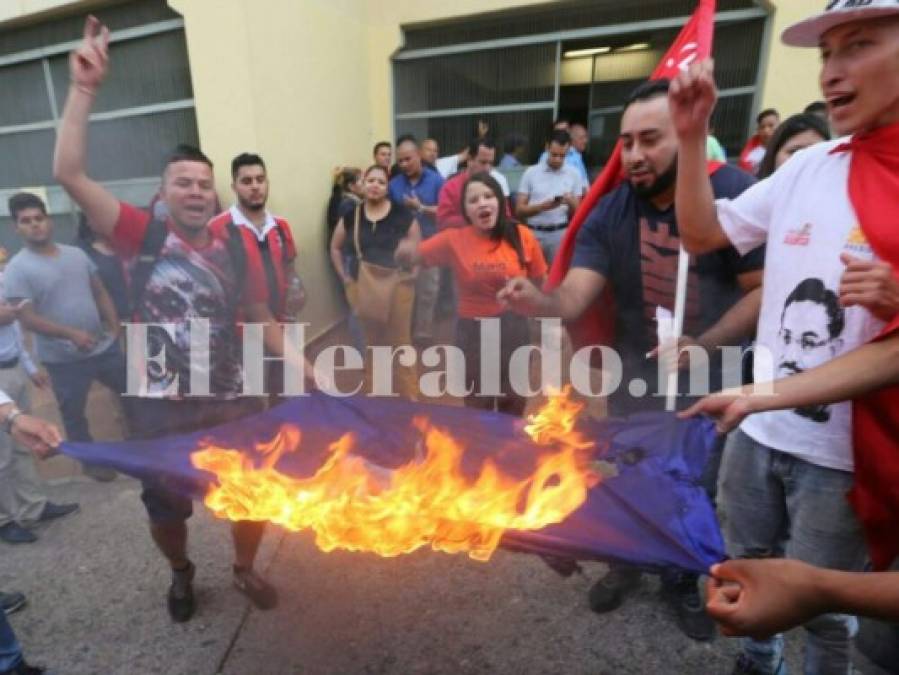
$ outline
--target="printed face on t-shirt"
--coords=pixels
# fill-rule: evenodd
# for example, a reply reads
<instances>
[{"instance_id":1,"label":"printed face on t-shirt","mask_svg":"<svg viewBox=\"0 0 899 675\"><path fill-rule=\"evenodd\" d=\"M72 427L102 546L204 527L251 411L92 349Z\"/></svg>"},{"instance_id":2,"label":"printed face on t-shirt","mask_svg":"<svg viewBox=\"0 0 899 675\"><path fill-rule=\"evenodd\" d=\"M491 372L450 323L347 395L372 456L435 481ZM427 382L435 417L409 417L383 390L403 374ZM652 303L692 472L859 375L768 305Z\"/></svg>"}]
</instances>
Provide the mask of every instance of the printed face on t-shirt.
<instances>
[{"instance_id":1,"label":"printed face on t-shirt","mask_svg":"<svg viewBox=\"0 0 899 675\"><path fill-rule=\"evenodd\" d=\"M670 116L667 97L659 95L647 100L636 101L627 108L622 117L620 137L622 142L622 163L628 179L640 197L649 198L662 193L673 185L676 167L677 146L678 142Z\"/></svg>"},{"instance_id":2,"label":"printed face on t-shirt","mask_svg":"<svg viewBox=\"0 0 899 675\"><path fill-rule=\"evenodd\" d=\"M802 281L788 297L782 315L779 333L780 351L777 357L777 377L788 377L821 365L834 358L842 345L841 334L845 323L844 310L840 307L835 293L825 288L820 279L809 278ZM795 413L818 422L827 422L830 418L829 406L811 406L795 409Z\"/></svg>"},{"instance_id":3,"label":"printed face on t-shirt","mask_svg":"<svg viewBox=\"0 0 899 675\"><path fill-rule=\"evenodd\" d=\"M204 228L215 213L217 199L214 187L213 169L207 164L200 161L184 160L170 163L164 172L161 196L173 221L179 226L189 231L196 231Z\"/></svg>"},{"instance_id":4,"label":"printed face on t-shirt","mask_svg":"<svg viewBox=\"0 0 899 675\"><path fill-rule=\"evenodd\" d=\"M899 120L899 18L888 17L852 22L834 27L823 35L820 44L822 63L820 85L826 101L831 123L836 132L841 135L862 132Z\"/></svg>"},{"instance_id":5,"label":"printed face on t-shirt","mask_svg":"<svg viewBox=\"0 0 899 675\"><path fill-rule=\"evenodd\" d=\"M243 209L251 211L260 211L265 208L269 190L269 185L265 168L261 164L252 165L239 167L232 186L239 204Z\"/></svg>"}]
</instances>

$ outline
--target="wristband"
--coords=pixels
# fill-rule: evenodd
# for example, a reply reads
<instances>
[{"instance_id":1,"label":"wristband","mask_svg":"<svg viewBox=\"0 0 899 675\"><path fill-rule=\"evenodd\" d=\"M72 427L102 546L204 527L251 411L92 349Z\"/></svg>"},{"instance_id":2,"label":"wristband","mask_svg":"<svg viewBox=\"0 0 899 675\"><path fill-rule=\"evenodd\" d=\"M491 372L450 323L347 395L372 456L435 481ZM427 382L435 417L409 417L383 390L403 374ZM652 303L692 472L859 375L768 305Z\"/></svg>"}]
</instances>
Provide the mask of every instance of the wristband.
<instances>
[{"instance_id":1,"label":"wristband","mask_svg":"<svg viewBox=\"0 0 899 675\"><path fill-rule=\"evenodd\" d=\"M92 97L96 96L96 90L92 89L76 83L75 82L71 82L70 86L75 89L79 91Z\"/></svg>"}]
</instances>

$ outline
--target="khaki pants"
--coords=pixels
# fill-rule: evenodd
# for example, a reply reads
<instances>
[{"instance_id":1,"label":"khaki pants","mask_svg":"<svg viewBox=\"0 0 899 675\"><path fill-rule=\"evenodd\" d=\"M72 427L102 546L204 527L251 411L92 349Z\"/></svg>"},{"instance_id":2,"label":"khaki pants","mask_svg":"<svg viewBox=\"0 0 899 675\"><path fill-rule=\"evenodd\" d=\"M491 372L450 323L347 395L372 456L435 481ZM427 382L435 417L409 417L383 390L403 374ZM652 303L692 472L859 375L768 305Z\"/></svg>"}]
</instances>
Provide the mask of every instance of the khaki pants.
<instances>
[{"instance_id":1,"label":"khaki pants","mask_svg":"<svg viewBox=\"0 0 899 675\"><path fill-rule=\"evenodd\" d=\"M42 512L47 502L47 498L39 487L40 483L31 453L17 443L4 431L0 431L0 526L13 522L28 524L36 521ZM9 395L20 409L27 412L30 408L29 379L20 365L19 365L8 369L0 369L0 388Z\"/></svg>"},{"instance_id":2,"label":"khaki pants","mask_svg":"<svg viewBox=\"0 0 899 675\"><path fill-rule=\"evenodd\" d=\"M365 392L371 392L373 385L373 356L372 347L385 346L394 348L411 345L411 325L413 309L415 302L415 283L401 283L396 288L390 313L386 323L371 321L360 316L359 318L365 337L367 348L365 355ZM401 366L394 358L393 374L394 390L401 396L410 400L416 400L418 395L418 374L417 359L415 366ZM351 307L355 310L357 306L357 283L351 283L346 286L347 299Z\"/></svg>"}]
</instances>

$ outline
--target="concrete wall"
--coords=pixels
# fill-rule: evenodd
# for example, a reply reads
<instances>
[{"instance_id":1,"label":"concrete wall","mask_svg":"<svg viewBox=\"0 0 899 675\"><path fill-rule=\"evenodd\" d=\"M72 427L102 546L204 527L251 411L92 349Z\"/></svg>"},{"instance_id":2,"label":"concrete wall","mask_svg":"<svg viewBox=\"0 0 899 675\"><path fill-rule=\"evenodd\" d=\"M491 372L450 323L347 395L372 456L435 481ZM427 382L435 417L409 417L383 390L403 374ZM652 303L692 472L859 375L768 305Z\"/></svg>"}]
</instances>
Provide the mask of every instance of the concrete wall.
<instances>
[{"instance_id":1,"label":"concrete wall","mask_svg":"<svg viewBox=\"0 0 899 675\"><path fill-rule=\"evenodd\" d=\"M823 0L778 0L775 4L768 51L762 64L764 75L760 109L772 107L778 109L784 117L802 111L806 105L821 98L818 76L820 65L818 49L802 49L785 46L779 38L785 27L823 10Z\"/></svg>"},{"instance_id":2,"label":"concrete wall","mask_svg":"<svg viewBox=\"0 0 899 675\"><path fill-rule=\"evenodd\" d=\"M372 134L366 58L366 34L361 3L355 0L266 0L264 6L252 0L216 0L216 13L210 16L208 0L170 0L170 6L184 16L200 139L203 147L216 164L219 194L231 196L229 166L232 157L242 151L256 151L266 159L272 187L270 209L290 220L300 251L299 268L311 291L303 319L312 322L314 335L342 317L342 306L331 283L326 252L324 216L332 168L338 161L364 163Z\"/></svg>"}]
</instances>

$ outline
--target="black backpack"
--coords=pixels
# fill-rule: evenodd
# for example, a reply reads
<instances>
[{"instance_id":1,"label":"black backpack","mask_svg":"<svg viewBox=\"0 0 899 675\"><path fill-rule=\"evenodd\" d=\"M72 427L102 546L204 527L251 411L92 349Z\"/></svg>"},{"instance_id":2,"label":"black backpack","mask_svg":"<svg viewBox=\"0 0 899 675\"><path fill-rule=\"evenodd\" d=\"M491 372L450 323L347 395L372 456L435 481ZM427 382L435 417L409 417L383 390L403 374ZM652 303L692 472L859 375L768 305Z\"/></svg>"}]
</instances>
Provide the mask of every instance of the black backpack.
<instances>
[{"instance_id":1,"label":"black backpack","mask_svg":"<svg viewBox=\"0 0 899 675\"><path fill-rule=\"evenodd\" d=\"M147 284L156 265L168 234L168 228L165 222L153 219L148 225L130 278L132 311L138 312ZM246 278L247 256L239 226L229 221L226 227L228 234L226 245L236 275L238 294L233 296L229 295L226 300L234 309L238 305Z\"/></svg>"}]
</instances>

